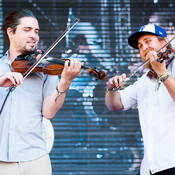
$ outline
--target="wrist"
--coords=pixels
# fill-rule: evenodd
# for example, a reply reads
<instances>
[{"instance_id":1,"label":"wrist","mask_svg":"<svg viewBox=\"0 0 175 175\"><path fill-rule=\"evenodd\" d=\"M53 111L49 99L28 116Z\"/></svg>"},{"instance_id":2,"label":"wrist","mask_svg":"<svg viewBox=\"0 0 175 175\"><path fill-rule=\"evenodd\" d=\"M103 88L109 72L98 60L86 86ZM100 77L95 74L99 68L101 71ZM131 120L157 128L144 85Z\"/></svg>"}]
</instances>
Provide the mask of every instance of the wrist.
<instances>
[{"instance_id":1,"label":"wrist","mask_svg":"<svg viewBox=\"0 0 175 175\"><path fill-rule=\"evenodd\" d=\"M168 70L166 69L164 70L163 70L157 73L157 75L159 78L166 73L167 73Z\"/></svg>"},{"instance_id":2,"label":"wrist","mask_svg":"<svg viewBox=\"0 0 175 175\"><path fill-rule=\"evenodd\" d=\"M71 83L72 82L69 82L65 80L61 79L58 85L58 87L60 91L64 91L68 89Z\"/></svg>"},{"instance_id":3,"label":"wrist","mask_svg":"<svg viewBox=\"0 0 175 175\"><path fill-rule=\"evenodd\" d=\"M58 94L56 98L55 97L55 102L57 102L57 100L61 94L66 94L67 93L69 89L68 89L64 91L59 91L58 87L56 85L56 90Z\"/></svg>"},{"instance_id":4,"label":"wrist","mask_svg":"<svg viewBox=\"0 0 175 175\"><path fill-rule=\"evenodd\" d=\"M168 74L163 78L159 80L162 82L163 82L169 78L169 74Z\"/></svg>"},{"instance_id":5,"label":"wrist","mask_svg":"<svg viewBox=\"0 0 175 175\"><path fill-rule=\"evenodd\" d=\"M167 69L164 73L159 76L159 80L162 82L163 82L169 77L169 73Z\"/></svg>"}]
</instances>

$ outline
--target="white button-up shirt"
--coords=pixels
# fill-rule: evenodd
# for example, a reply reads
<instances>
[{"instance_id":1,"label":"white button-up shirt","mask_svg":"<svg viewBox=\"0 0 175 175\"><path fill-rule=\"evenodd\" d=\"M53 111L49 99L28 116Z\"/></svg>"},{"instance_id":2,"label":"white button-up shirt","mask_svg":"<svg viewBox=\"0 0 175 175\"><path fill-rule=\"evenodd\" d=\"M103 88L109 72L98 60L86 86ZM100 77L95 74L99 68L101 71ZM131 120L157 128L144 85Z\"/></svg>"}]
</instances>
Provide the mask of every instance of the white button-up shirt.
<instances>
[{"instance_id":1,"label":"white button-up shirt","mask_svg":"<svg viewBox=\"0 0 175 175\"><path fill-rule=\"evenodd\" d=\"M162 83L157 80L151 80L144 74L139 80L132 85L120 91L121 99L123 105L125 110L126 110L134 106L138 107L139 116L141 127L142 134L144 142L144 156L141 167L141 175L150 175L149 170L153 173L161 171L170 168L175 167L175 103L170 95L167 90L163 83ZM175 59L170 64L168 68L171 75L175 78ZM160 87L158 84L160 83Z\"/></svg>"},{"instance_id":2,"label":"white button-up shirt","mask_svg":"<svg viewBox=\"0 0 175 175\"><path fill-rule=\"evenodd\" d=\"M46 146L45 142L42 136L42 103L44 98L52 93L56 87L58 83L58 76L49 76L42 73L32 73L24 80L23 84L18 86L15 90L11 92L5 104L1 115L0 116L0 161L14 162L23 161L28 161L36 159L42 156L47 153ZM5 56L0 59L0 76L7 72L11 71L11 64L8 58L8 54L6 52ZM7 94L8 88L0 87L0 109Z\"/></svg>"}]
</instances>

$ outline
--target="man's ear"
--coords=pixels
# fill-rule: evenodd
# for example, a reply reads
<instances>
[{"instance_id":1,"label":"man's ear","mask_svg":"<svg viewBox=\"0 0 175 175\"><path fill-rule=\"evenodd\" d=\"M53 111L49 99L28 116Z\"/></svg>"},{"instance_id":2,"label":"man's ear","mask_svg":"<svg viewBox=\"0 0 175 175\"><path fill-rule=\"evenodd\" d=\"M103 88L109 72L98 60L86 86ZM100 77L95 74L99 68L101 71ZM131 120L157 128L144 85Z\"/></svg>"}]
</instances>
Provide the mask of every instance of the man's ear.
<instances>
[{"instance_id":1,"label":"man's ear","mask_svg":"<svg viewBox=\"0 0 175 175\"><path fill-rule=\"evenodd\" d=\"M8 27L7 30L7 34L9 38L14 34L14 32L12 28Z\"/></svg>"}]
</instances>

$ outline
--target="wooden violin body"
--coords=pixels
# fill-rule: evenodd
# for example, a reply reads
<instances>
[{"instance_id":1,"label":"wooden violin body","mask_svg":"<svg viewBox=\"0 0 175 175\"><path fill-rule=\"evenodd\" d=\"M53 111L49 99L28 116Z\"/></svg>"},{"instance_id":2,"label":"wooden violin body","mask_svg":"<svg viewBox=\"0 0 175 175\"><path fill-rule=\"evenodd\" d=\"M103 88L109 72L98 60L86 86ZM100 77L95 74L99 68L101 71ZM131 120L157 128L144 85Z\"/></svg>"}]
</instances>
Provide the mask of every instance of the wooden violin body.
<instances>
[{"instance_id":1,"label":"wooden violin body","mask_svg":"<svg viewBox=\"0 0 175 175\"><path fill-rule=\"evenodd\" d=\"M52 75L60 75L62 72L64 68L64 64L67 59L55 59L51 57L46 58L48 59L44 59L31 71L34 72L41 72L45 74ZM24 57L21 57L21 56L14 60L11 65L12 65L12 71L17 72L21 72L19 73L25 74L26 71L34 65L37 60L37 57L41 56L38 54L34 54L32 55L28 55ZM97 80L98 79L102 80L106 79L107 75L104 71L97 71L96 68L93 68L86 66L83 65L81 68L87 70L89 74L95 76Z\"/></svg>"},{"instance_id":2,"label":"wooden violin body","mask_svg":"<svg viewBox=\"0 0 175 175\"><path fill-rule=\"evenodd\" d=\"M63 66L61 65L46 61L47 60L44 60L34 68L32 72L41 72L45 74L52 75L59 75L61 74L63 70ZM22 73L20 74L24 74L35 62L35 60L33 59L29 61L23 60L17 60L13 62L12 63L12 69L13 67L12 71Z\"/></svg>"}]
</instances>

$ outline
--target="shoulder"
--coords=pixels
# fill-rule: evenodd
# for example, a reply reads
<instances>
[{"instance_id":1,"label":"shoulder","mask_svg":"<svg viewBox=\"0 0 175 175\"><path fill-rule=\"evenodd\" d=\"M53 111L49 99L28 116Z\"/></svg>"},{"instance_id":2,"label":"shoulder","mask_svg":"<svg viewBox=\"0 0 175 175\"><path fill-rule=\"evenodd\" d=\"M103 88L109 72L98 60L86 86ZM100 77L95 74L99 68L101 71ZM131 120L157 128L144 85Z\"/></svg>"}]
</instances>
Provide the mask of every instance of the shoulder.
<instances>
[{"instance_id":1,"label":"shoulder","mask_svg":"<svg viewBox=\"0 0 175 175\"><path fill-rule=\"evenodd\" d=\"M8 51L6 51L6 53L4 55L0 57L0 61L1 63L4 62L9 62L7 61L11 62L10 61L8 58Z\"/></svg>"}]
</instances>

